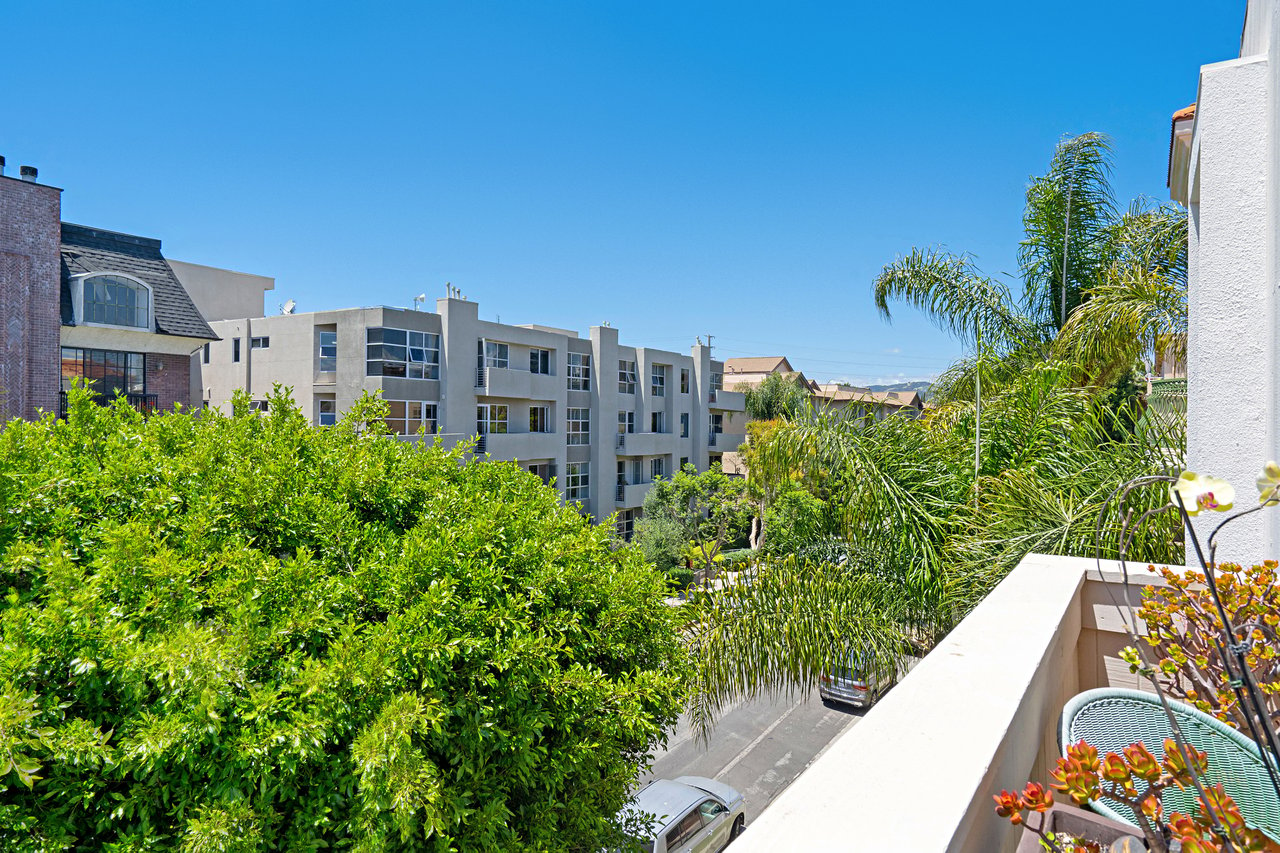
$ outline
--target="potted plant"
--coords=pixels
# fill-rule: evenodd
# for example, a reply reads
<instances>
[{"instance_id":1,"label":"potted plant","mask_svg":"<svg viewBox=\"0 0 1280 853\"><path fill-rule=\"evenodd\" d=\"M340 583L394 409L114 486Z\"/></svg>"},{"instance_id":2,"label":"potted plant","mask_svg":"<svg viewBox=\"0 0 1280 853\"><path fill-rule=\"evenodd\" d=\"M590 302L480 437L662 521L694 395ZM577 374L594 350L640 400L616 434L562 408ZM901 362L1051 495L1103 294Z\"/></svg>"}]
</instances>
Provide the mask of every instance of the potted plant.
<instances>
[{"instance_id":1,"label":"potted plant","mask_svg":"<svg viewBox=\"0 0 1280 853\"><path fill-rule=\"evenodd\" d=\"M1246 826L1234 801L1219 785L1205 789L1196 814L1164 813L1160 793L1170 786L1184 787L1194 784L1193 774L1202 774L1207 766L1206 755L1189 746L1184 754L1172 739L1165 739L1165 758L1159 762L1141 742L1130 745L1120 754L1112 752L1101 758L1097 750L1083 741L1070 745L1050 776L1056 781L1049 787L1066 794L1079 806L1104 798L1127 805L1136 816L1146 849L1154 853L1167 853L1178 848L1185 853L1247 853L1277 849L1263 834ZM996 813L1025 828L1018 853L1041 849L1063 853L1107 853L1119 839L1134 835L1133 827L1078 812L1071 814L1055 806L1053 791L1031 781L1019 795L1006 790L994 796Z\"/></svg>"}]
</instances>

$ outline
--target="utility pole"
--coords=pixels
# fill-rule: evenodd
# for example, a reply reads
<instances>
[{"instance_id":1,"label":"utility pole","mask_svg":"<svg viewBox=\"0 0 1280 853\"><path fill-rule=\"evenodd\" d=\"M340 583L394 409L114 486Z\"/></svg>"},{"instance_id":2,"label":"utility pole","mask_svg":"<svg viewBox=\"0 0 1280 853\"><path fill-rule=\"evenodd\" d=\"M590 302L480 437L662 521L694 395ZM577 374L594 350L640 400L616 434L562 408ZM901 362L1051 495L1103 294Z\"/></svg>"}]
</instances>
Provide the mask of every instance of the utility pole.
<instances>
[{"instance_id":1,"label":"utility pole","mask_svg":"<svg viewBox=\"0 0 1280 853\"><path fill-rule=\"evenodd\" d=\"M711 348L712 343L712 335L707 333L706 337L708 350L712 349Z\"/></svg>"}]
</instances>

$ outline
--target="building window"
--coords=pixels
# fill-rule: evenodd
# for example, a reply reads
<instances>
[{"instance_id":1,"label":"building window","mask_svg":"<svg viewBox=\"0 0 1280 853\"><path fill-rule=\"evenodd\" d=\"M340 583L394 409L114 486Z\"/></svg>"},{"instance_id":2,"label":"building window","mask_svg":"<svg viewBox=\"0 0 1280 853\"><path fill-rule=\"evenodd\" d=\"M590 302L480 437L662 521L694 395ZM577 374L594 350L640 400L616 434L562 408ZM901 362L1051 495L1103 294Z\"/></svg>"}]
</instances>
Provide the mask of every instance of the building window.
<instances>
[{"instance_id":1,"label":"building window","mask_svg":"<svg viewBox=\"0 0 1280 853\"><path fill-rule=\"evenodd\" d=\"M500 368L505 369L509 367L509 345L505 343L494 342L480 339L477 346L477 366L485 368Z\"/></svg>"},{"instance_id":2,"label":"building window","mask_svg":"<svg viewBox=\"0 0 1280 853\"><path fill-rule=\"evenodd\" d=\"M620 360L619 365L618 388L619 393L635 395L636 391L637 375L635 361L630 361Z\"/></svg>"},{"instance_id":3,"label":"building window","mask_svg":"<svg viewBox=\"0 0 1280 853\"><path fill-rule=\"evenodd\" d=\"M530 372L534 374L550 375L551 371L551 351L547 349L535 348L530 350Z\"/></svg>"},{"instance_id":4,"label":"building window","mask_svg":"<svg viewBox=\"0 0 1280 853\"><path fill-rule=\"evenodd\" d=\"M550 413L550 407L546 406L531 406L529 412L529 433L548 433L552 432Z\"/></svg>"},{"instance_id":5,"label":"building window","mask_svg":"<svg viewBox=\"0 0 1280 853\"><path fill-rule=\"evenodd\" d=\"M681 431L681 438L689 438L690 422L690 417L689 413L681 413L680 417Z\"/></svg>"},{"instance_id":6,"label":"building window","mask_svg":"<svg viewBox=\"0 0 1280 853\"><path fill-rule=\"evenodd\" d=\"M335 425L337 421L336 406L336 400L331 400L321 399L317 401L317 424L320 426L331 426Z\"/></svg>"},{"instance_id":7,"label":"building window","mask_svg":"<svg viewBox=\"0 0 1280 853\"><path fill-rule=\"evenodd\" d=\"M202 348L202 360L204 364L210 364L211 347L210 343L205 343Z\"/></svg>"},{"instance_id":8,"label":"building window","mask_svg":"<svg viewBox=\"0 0 1280 853\"><path fill-rule=\"evenodd\" d=\"M656 480L665 477L665 457L658 457L651 460L651 480Z\"/></svg>"},{"instance_id":9,"label":"building window","mask_svg":"<svg viewBox=\"0 0 1280 853\"><path fill-rule=\"evenodd\" d=\"M618 430L619 434L635 432L635 413L628 411L619 411L618 416Z\"/></svg>"},{"instance_id":10,"label":"building window","mask_svg":"<svg viewBox=\"0 0 1280 853\"><path fill-rule=\"evenodd\" d=\"M61 352L61 388L64 392L70 389L73 380L78 378L105 401L113 399L118 393L131 394L146 394L145 360L143 354L136 353L62 347Z\"/></svg>"},{"instance_id":11,"label":"building window","mask_svg":"<svg viewBox=\"0 0 1280 853\"><path fill-rule=\"evenodd\" d=\"M391 328L373 327L366 330L367 376L388 376L434 380L439 378L439 335ZM336 357L336 337L334 351Z\"/></svg>"},{"instance_id":12,"label":"building window","mask_svg":"<svg viewBox=\"0 0 1280 853\"><path fill-rule=\"evenodd\" d=\"M716 372L711 373L710 386L710 390L714 392L722 390L723 374Z\"/></svg>"},{"instance_id":13,"label":"building window","mask_svg":"<svg viewBox=\"0 0 1280 853\"><path fill-rule=\"evenodd\" d=\"M634 524L636 513L634 509L621 510L617 515L616 526L618 536L626 541L630 541L634 532Z\"/></svg>"},{"instance_id":14,"label":"building window","mask_svg":"<svg viewBox=\"0 0 1280 853\"><path fill-rule=\"evenodd\" d=\"M723 434L723 414L718 413L710 414L710 431L715 434Z\"/></svg>"},{"instance_id":15,"label":"building window","mask_svg":"<svg viewBox=\"0 0 1280 853\"><path fill-rule=\"evenodd\" d=\"M241 360L241 339L235 336L232 340L232 362L238 362Z\"/></svg>"},{"instance_id":16,"label":"building window","mask_svg":"<svg viewBox=\"0 0 1280 853\"><path fill-rule=\"evenodd\" d=\"M262 349L270 347L270 340L269 336L261 336L259 337L251 337L251 349Z\"/></svg>"},{"instance_id":17,"label":"building window","mask_svg":"<svg viewBox=\"0 0 1280 853\"><path fill-rule=\"evenodd\" d=\"M267 400L251 400L249 404L249 410L255 412L267 412L269 409L269 404Z\"/></svg>"},{"instance_id":18,"label":"building window","mask_svg":"<svg viewBox=\"0 0 1280 853\"><path fill-rule=\"evenodd\" d=\"M503 434L508 433L508 406L504 404L480 404L477 408L477 430L480 435Z\"/></svg>"},{"instance_id":19,"label":"building window","mask_svg":"<svg viewBox=\"0 0 1280 853\"><path fill-rule=\"evenodd\" d=\"M566 500L587 501L589 494L589 462L571 462L566 464L565 494Z\"/></svg>"},{"instance_id":20,"label":"building window","mask_svg":"<svg viewBox=\"0 0 1280 853\"><path fill-rule=\"evenodd\" d=\"M666 365L653 365L651 373L651 395L657 397L664 397L666 385L667 369Z\"/></svg>"},{"instance_id":21,"label":"building window","mask_svg":"<svg viewBox=\"0 0 1280 853\"><path fill-rule=\"evenodd\" d=\"M567 408L567 432L566 445L590 445L590 410L585 408Z\"/></svg>"},{"instance_id":22,"label":"building window","mask_svg":"<svg viewBox=\"0 0 1280 853\"><path fill-rule=\"evenodd\" d=\"M690 372L688 368L681 368L680 377L680 393L687 394L690 392Z\"/></svg>"},{"instance_id":23,"label":"building window","mask_svg":"<svg viewBox=\"0 0 1280 853\"><path fill-rule=\"evenodd\" d=\"M590 355L581 353L567 353L567 374L568 390L575 391L590 391Z\"/></svg>"},{"instance_id":24,"label":"building window","mask_svg":"<svg viewBox=\"0 0 1280 853\"><path fill-rule=\"evenodd\" d=\"M654 433L667 433L666 422L666 413L659 411L651 413L651 431Z\"/></svg>"},{"instance_id":25,"label":"building window","mask_svg":"<svg viewBox=\"0 0 1280 853\"><path fill-rule=\"evenodd\" d=\"M82 279L83 306L82 319L87 323L150 329L150 314L151 294L149 288L141 283L119 275L93 275Z\"/></svg>"},{"instance_id":26,"label":"building window","mask_svg":"<svg viewBox=\"0 0 1280 853\"><path fill-rule=\"evenodd\" d=\"M320 331L318 335L318 357L317 370L321 373L336 373L337 349L337 331Z\"/></svg>"},{"instance_id":27,"label":"building window","mask_svg":"<svg viewBox=\"0 0 1280 853\"><path fill-rule=\"evenodd\" d=\"M689 463L689 457L680 457L680 469L678 470L683 470Z\"/></svg>"},{"instance_id":28,"label":"building window","mask_svg":"<svg viewBox=\"0 0 1280 853\"><path fill-rule=\"evenodd\" d=\"M417 435L420 429L425 429L426 434L434 434L436 430L436 420L437 404L418 401L409 401L387 400L388 412L385 421L392 433L403 436Z\"/></svg>"}]
</instances>

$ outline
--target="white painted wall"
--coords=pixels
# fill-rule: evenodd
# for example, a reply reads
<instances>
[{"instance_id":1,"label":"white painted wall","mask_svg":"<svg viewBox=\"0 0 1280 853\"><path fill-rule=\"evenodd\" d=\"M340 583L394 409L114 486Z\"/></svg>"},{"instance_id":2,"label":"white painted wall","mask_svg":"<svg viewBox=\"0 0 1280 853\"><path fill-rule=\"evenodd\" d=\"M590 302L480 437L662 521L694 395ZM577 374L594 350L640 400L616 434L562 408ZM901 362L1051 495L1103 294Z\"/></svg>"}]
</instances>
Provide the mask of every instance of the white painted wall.
<instances>
[{"instance_id":1,"label":"white painted wall","mask_svg":"<svg viewBox=\"0 0 1280 853\"><path fill-rule=\"evenodd\" d=\"M1173 176L1175 196L1190 199L1187 467L1192 470L1222 477L1236 485L1239 507L1252 505L1257 497L1252 483L1265 460L1280 458L1280 359L1277 216L1280 212L1280 160L1277 155L1277 75L1280 71L1277 0L1253 0L1249 5L1241 58L1202 67L1188 174ZM1220 558L1236 562L1255 561L1280 555L1280 513L1263 513L1231 526L1221 538Z\"/></svg>"},{"instance_id":2,"label":"white painted wall","mask_svg":"<svg viewBox=\"0 0 1280 853\"><path fill-rule=\"evenodd\" d=\"M1142 688L1117 654L1130 641L1122 626L1130 605L1138 601L1140 587L1164 582L1158 575L1130 564L1131 587L1126 595L1117 564L1086 559L1030 554L935 648L855 726L849 728L753 822L731 848L734 853L778 853L782 851L840 851L844 853L1008 853L1017 846L1021 832L994 814L992 796L1003 789L1020 790L1028 780L1046 781L1057 756L1056 727L1065 702L1080 691L1102 686Z\"/></svg>"}]
</instances>

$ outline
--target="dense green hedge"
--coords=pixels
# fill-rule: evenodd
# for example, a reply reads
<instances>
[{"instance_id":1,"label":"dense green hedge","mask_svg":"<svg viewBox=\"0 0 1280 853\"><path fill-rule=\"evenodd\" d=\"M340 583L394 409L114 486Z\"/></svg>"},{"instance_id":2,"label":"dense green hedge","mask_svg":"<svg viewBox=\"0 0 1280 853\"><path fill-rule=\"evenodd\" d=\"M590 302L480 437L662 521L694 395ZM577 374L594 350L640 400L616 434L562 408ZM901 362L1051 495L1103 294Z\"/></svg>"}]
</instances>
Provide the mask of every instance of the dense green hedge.
<instances>
[{"instance_id":1,"label":"dense green hedge","mask_svg":"<svg viewBox=\"0 0 1280 853\"><path fill-rule=\"evenodd\" d=\"M474 462L378 436L380 404L368 399L335 428L313 429L284 396L274 397L267 416L250 415L241 399L235 416L141 416L122 405L104 410L77 395L68 422L9 423L0 441L0 849L188 850L329 849L591 850L598 847L639 766L679 708L681 661L661 578L632 549L610 550L608 531L591 526L535 478L512 465Z\"/></svg>"}]
</instances>

